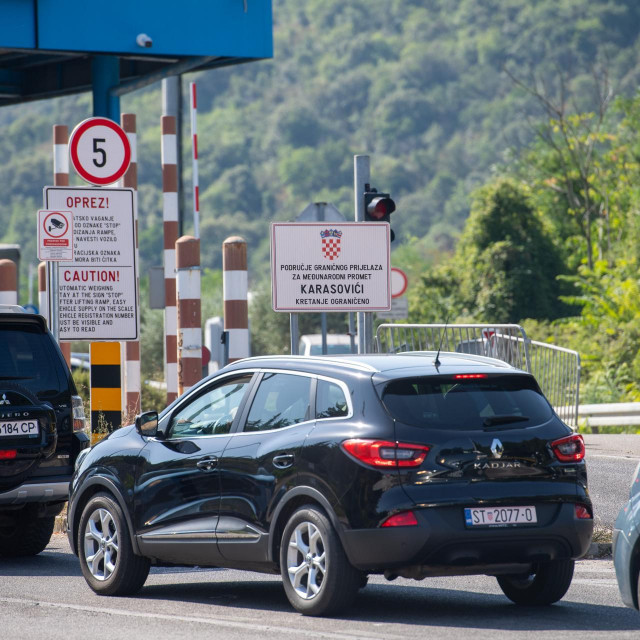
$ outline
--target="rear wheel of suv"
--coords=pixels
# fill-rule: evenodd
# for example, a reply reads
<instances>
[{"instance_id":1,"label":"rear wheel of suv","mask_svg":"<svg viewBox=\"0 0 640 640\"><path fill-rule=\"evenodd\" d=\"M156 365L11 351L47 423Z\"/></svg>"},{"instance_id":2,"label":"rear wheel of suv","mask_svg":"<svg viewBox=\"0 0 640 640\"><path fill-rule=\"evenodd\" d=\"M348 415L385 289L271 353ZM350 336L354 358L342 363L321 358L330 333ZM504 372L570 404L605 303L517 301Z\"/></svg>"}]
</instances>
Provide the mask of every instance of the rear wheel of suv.
<instances>
[{"instance_id":1,"label":"rear wheel of suv","mask_svg":"<svg viewBox=\"0 0 640 640\"><path fill-rule=\"evenodd\" d=\"M306 506L293 513L284 530L280 553L281 573L286 594L293 607L303 614L317 616L334 614L350 605L354 598L361 583L361 573L351 566L345 554L337 534L326 515L314 507Z\"/></svg>"},{"instance_id":2,"label":"rear wheel of suv","mask_svg":"<svg viewBox=\"0 0 640 640\"><path fill-rule=\"evenodd\" d=\"M78 534L78 553L83 574L90 587L98 594L118 596L130 595L137 592L143 585L149 573L150 563L148 559L134 554L131 543L127 523L120 507L112 497L106 494L97 494L88 502L83 511Z\"/></svg>"},{"instance_id":3,"label":"rear wheel of suv","mask_svg":"<svg viewBox=\"0 0 640 640\"><path fill-rule=\"evenodd\" d=\"M525 605L546 605L554 603L560 600L568 590L572 580L575 564L573 560L556 560L550 562L534 565L533 570L528 574L517 575L497 576L498 583L505 595L516 604Z\"/></svg>"},{"instance_id":4,"label":"rear wheel of suv","mask_svg":"<svg viewBox=\"0 0 640 640\"><path fill-rule=\"evenodd\" d=\"M14 514L8 514L4 519L4 524L0 526L0 557L20 557L35 556L45 549L48 544L54 529L55 517L37 517L35 509L29 506Z\"/></svg>"}]
</instances>

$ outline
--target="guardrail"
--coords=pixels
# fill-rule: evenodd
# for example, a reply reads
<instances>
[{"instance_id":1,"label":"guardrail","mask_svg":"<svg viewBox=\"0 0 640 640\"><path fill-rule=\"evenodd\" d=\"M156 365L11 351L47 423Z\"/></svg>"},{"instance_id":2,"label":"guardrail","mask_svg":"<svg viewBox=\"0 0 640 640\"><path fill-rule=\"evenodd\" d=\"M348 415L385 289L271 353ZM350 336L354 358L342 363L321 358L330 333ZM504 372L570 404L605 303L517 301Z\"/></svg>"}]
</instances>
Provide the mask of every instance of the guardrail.
<instances>
[{"instance_id":1,"label":"guardrail","mask_svg":"<svg viewBox=\"0 0 640 640\"><path fill-rule=\"evenodd\" d=\"M640 426L640 402L594 404L580 405L578 408L578 422L590 428L597 428L603 426Z\"/></svg>"}]
</instances>

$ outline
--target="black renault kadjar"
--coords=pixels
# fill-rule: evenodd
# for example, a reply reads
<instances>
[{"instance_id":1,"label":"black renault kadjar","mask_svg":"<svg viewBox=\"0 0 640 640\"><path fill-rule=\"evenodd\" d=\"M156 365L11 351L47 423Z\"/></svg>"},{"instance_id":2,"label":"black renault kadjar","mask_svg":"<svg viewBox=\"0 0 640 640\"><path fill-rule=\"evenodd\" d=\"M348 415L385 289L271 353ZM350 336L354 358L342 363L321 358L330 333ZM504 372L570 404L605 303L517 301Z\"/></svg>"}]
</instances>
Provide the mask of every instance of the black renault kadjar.
<instances>
[{"instance_id":1,"label":"black renault kadjar","mask_svg":"<svg viewBox=\"0 0 640 640\"><path fill-rule=\"evenodd\" d=\"M162 412L141 414L134 425L117 430L83 457L71 482L68 536L90 587L99 594L117 595L133 593L142 587L152 564L234 568L280 574L291 605L306 615L329 615L349 605L368 574L421 579L429 576L492 574L508 598L519 604L550 604L562 598L571 582L575 560L586 552L592 536L593 514L587 487L583 440L559 419L532 376L494 359L462 354L415 353L411 354L331 357L261 357L236 362L200 383Z\"/></svg>"}]
</instances>

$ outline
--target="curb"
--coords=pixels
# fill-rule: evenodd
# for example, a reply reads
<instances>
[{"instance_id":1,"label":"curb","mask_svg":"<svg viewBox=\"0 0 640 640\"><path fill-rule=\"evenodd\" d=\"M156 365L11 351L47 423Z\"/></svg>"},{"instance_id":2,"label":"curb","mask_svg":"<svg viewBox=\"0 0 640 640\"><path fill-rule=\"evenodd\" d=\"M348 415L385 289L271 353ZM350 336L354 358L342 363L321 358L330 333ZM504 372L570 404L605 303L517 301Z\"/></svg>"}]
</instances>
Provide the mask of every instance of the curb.
<instances>
[{"instance_id":1,"label":"curb","mask_svg":"<svg viewBox=\"0 0 640 640\"><path fill-rule=\"evenodd\" d=\"M608 558L612 557L612 543L591 543L591 544L587 552L581 559L601 559Z\"/></svg>"},{"instance_id":2,"label":"curb","mask_svg":"<svg viewBox=\"0 0 640 640\"><path fill-rule=\"evenodd\" d=\"M54 529L53 534L66 534L67 530L67 526L66 509L65 512L55 517Z\"/></svg>"}]
</instances>

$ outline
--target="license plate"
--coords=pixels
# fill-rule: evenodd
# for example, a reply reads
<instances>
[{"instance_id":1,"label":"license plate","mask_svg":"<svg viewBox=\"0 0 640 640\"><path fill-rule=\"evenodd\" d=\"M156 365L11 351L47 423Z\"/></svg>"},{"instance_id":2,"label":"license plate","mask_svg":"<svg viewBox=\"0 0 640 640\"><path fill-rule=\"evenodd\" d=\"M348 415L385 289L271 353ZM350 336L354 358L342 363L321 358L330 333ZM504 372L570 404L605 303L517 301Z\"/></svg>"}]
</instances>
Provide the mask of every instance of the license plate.
<instances>
[{"instance_id":1,"label":"license plate","mask_svg":"<svg viewBox=\"0 0 640 640\"><path fill-rule=\"evenodd\" d=\"M39 433L38 423L37 420L18 420L16 421L0 421L0 437L36 437Z\"/></svg>"},{"instance_id":2,"label":"license plate","mask_svg":"<svg viewBox=\"0 0 640 640\"><path fill-rule=\"evenodd\" d=\"M533 524L537 523L536 506L510 506L508 507L498 507L464 508L466 527L484 526L495 527L514 525L518 525Z\"/></svg>"}]
</instances>

